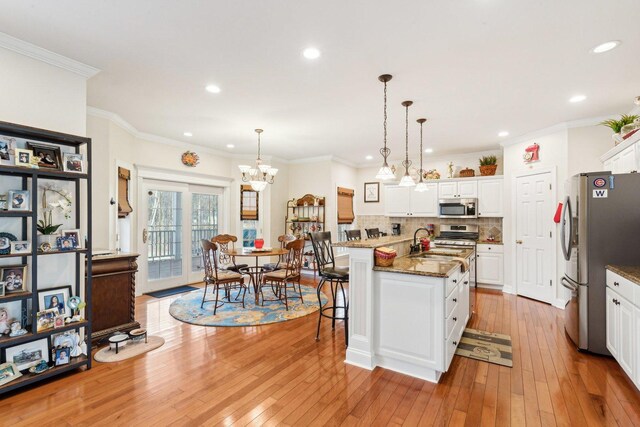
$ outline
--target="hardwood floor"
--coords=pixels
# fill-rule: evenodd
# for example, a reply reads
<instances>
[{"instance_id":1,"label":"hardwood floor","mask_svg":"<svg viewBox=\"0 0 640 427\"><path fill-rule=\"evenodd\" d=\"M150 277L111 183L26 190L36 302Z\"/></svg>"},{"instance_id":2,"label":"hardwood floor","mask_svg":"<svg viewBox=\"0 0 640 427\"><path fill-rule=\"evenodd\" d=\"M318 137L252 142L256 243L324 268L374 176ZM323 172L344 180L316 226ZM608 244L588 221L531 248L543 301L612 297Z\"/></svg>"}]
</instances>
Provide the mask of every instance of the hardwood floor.
<instances>
[{"instance_id":1,"label":"hardwood floor","mask_svg":"<svg viewBox=\"0 0 640 427\"><path fill-rule=\"evenodd\" d=\"M531 300L479 289L476 307L478 311L469 327L512 335L515 366L508 368L455 356L450 370L437 385L382 369L370 372L344 363L344 337L341 323L333 335L328 322L324 322L319 343L315 341L316 314L292 321L259 327L223 328L193 326L175 320L167 312L173 297L161 299L142 297L137 300L137 317L150 332L166 339L164 347L138 358L115 364L94 363L93 370L73 374L0 399L0 425L7 425L260 425L432 425L473 426L640 425L640 394L613 359L578 353L564 334L562 311Z\"/></svg>"}]
</instances>

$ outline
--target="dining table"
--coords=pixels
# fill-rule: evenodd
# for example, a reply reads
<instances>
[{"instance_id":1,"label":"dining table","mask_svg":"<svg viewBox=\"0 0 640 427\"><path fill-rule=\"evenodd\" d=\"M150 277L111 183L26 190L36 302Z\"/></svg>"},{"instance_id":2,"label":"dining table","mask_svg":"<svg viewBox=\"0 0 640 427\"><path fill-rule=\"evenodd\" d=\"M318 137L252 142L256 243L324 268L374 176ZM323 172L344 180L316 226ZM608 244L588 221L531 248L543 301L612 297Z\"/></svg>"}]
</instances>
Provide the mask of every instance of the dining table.
<instances>
[{"instance_id":1,"label":"dining table","mask_svg":"<svg viewBox=\"0 0 640 427\"><path fill-rule=\"evenodd\" d=\"M243 248L236 250L230 250L227 254L233 258L236 257L255 257L255 266L251 266L240 269L240 272L249 275L250 279L250 283L254 289L256 306L259 304L259 298L260 286L262 282L262 277L265 271L264 267L259 265L259 257L270 257L277 256L279 257L288 253L288 250L279 248L264 248L260 249L250 248Z\"/></svg>"}]
</instances>

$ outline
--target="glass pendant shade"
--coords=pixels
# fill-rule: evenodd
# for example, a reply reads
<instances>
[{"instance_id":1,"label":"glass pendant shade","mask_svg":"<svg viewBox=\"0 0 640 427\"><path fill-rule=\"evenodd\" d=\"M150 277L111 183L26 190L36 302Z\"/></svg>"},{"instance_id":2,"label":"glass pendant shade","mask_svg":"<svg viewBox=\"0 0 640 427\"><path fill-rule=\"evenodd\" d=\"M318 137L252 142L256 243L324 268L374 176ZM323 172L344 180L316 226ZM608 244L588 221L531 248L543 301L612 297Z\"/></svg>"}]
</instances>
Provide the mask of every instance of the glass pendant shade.
<instances>
[{"instance_id":1,"label":"glass pendant shade","mask_svg":"<svg viewBox=\"0 0 640 427\"><path fill-rule=\"evenodd\" d=\"M421 181L417 183L414 190L417 192L422 192L429 191L428 187L426 183L422 181Z\"/></svg>"},{"instance_id":2,"label":"glass pendant shade","mask_svg":"<svg viewBox=\"0 0 640 427\"><path fill-rule=\"evenodd\" d=\"M265 181L249 181L250 184L253 190L259 192L265 189L268 183Z\"/></svg>"},{"instance_id":3,"label":"glass pendant shade","mask_svg":"<svg viewBox=\"0 0 640 427\"><path fill-rule=\"evenodd\" d=\"M242 182L249 182L253 190L259 192L265 189L268 184L273 184L275 176L279 170L263 163L260 156L261 153L260 148L260 134L264 131L261 129L256 129L255 131L258 135L258 153L255 165L256 166L242 165L237 166L242 174Z\"/></svg>"},{"instance_id":4,"label":"glass pendant shade","mask_svg":"<svg viewBox=\"0 0 640 427\"><path fill-rule=\"evenodd\" d=\"M392 179L396 176L395 175L391 169L387 164L386 164L381 167L376 176L376 179L384 180L388 180Z\"/></svg>"},{"instance_id":5,"label":"glass pendant shade","mask_svg":"<svg viewBox=\"0 0 640 427\"><path fill-rule=\"evenodd\" d=\"M404 187L411 187L416 185L415 182L411 176L407 173L402 177L398 185Z\"/></svg>"}]
</instances>

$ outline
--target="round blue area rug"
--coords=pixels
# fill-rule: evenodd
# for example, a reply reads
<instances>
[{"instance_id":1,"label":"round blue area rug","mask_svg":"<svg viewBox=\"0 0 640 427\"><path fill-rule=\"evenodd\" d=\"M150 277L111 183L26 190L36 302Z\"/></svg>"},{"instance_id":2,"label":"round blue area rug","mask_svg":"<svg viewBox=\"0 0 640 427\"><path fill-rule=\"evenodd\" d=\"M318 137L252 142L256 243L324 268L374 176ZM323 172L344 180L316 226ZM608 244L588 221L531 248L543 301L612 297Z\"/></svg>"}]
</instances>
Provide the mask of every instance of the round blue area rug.
<instances>
[{"instance_id":1,"label":"round blue area rug","mask_svg":"<svg viewBox=\"0 0 640 427\"><path fill-rule=\"evenodd\" d=\"M200 308L204 289L185 294L171 303L169 313L178 320L192 324L206 326L254 326L287 321L308 315L319 310L319 306L315 287L302 285L303 304L299 299L289 299L289 310L287 311L284 304L278 301L266 301L263 306L255 304L254 294L246 292L244 309L241 304L227 303L217 309L215 316L213 314L214 302L206 302L203 308ZM265 288L264 292L267 299L275 299L271 291ZM214 297L211 287L208 292L207 299ZM326 304L328 300L322 293L322 306ZM237 294L234 290L232 298ZM292 293L290 288L287 293ZM220 292L221 297L224 292Z\"/></svg>"}]
</instances>

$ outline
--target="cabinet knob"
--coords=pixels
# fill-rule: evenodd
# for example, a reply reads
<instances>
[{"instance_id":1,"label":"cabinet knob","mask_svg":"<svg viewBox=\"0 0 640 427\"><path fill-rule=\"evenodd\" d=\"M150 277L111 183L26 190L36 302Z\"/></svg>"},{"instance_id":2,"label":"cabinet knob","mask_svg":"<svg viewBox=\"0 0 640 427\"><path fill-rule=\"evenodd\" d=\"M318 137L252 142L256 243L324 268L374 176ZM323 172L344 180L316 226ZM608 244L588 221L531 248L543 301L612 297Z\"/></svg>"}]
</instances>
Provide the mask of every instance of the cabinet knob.
<instances>
[{"instance_id":1,"label":"cabinet knob","mask_svg":"<svg viewBox=\"0 0 640 427\"><path fill-rule=\"evenodd\" d=\"M619 286L619 283L618 282L614 282L614 286Z\"/></svg>"},{"instance_id":2,"label":"cabinet knob","mask_svg":"<svg viewBox=\"0 0 640 427\"><path fill-rule=\"evenodd\" d=\"M464 282L465 286L466 285L470 283L467 281Z\"/></svg>"},{"instance_id":3,"label":"cabinet knob","mask_svg":"<svg viewBox=\"0 0 640 427\"><path fill-rule=\"evenodd\" d=\"M613 303L616 304L617 304L617 299L613 298Z\"/></svg>"},{"instance_id":4,"label":"cabinet knob","mask_svg":"<svg viewBox=\"0 0 640 427\"><path fill-rule=\"evenodd\" d=\"M453 317L453 321L456 322L457 322L457 317Z\"/></svg>"},{"instance_id":5,"label":"cabinet knob","mask_svg":"<svg viewBox=\"0 0 640 427\"><path fill-rule=\"evenodd\" d=\"M453 298L453 302L457 302L457 298Z\"/></svg>"},{"instance_id":6,"label":"cabinet knob","mask_svg":"<svg viewBox=\"0 0 640 427\"><path fill-rule=\"evenodd\" d=\"M521 240L516 240L516 244L521 244L524 242Z\"/></svg>"},{"instance_id":7,"label":"cabinet knob","mask_svg":"<svg viewBox=\"0 0 640 427\"><path fill-rule=\"evenodd\" d=\"M453 341L452 344L455 346L457 346L458 342L457 344L457 341Z\"/></svg>"},{"instance_id":8,"label":"cabinet knob","mask_svg":"<svg viewBox=\"0 0 640 427\"><path fill-rule=\"evenodd\" d=\"M453 279L453 281L452 279L453 283L457 283L457 279Z\"/></svg>"}]
</instances>

